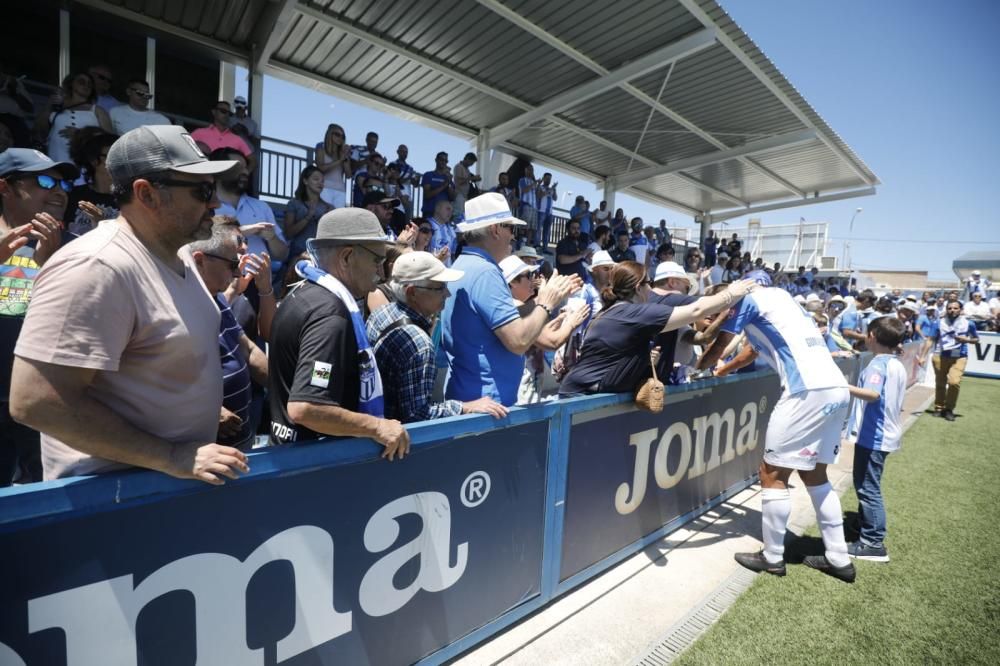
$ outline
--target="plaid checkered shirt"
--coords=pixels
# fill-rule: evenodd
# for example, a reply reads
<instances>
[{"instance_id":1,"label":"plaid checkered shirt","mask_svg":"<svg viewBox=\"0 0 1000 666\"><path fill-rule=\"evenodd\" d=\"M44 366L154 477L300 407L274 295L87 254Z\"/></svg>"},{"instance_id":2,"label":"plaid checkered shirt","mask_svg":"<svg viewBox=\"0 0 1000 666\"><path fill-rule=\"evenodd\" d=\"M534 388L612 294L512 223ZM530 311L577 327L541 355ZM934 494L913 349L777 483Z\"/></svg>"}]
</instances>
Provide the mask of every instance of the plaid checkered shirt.
<instances>
[{"instance_id":1,"label":"plaid checkered shirt","mask_svg":"<svg viewBox=\"0 0 1000 666\"><path fill-rule=\"evenodd\" d=\"M370 315L367 324L367 333L374 349L376 360L385 390L385 417L406 423L458 415L462 414L462 403L454 399L435 403L431 401L436 375L435 352L429 333L432 328L431 321L403 303L395 302L378 309ZM382 332L404 316L414 323L396 327L382 336Z\"/></svg>"}]
</instances>

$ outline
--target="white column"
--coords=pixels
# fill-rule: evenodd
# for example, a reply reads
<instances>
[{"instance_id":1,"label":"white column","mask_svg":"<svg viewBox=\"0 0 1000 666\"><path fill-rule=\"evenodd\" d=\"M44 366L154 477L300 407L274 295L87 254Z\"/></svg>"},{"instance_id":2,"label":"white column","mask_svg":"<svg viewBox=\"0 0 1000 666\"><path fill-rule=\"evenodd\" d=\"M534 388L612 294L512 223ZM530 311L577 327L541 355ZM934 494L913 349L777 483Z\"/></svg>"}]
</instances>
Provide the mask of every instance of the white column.
<instances>
[{"instance_id":1,"label":"white column","mask_svg":"<svg viewBox=\"0 0 1000 666\"><path fill-rule=\"evenodd\" d=\"M155 98L156 76L156 40L152 37L147 37L146 42L146 68L145 79L148 84L150 94L154 95L153 100L154 101L153 108L156 108Z\"/></svg>"},{"instance_id":2,"label":"white column","mask_svg":"<svg viewBox=\"0 0 1000 666\"><path fill-rule=\"evenodd\" d=\"M235 65L220 60L219 67L219 86L217 100L226 100L231 102L235 94Z\"/></svg>"},{"instance_id":3,"label":"white column","mask_svg":"<svg viewBox=\"0 0 1000 666\"><path fill-rule=\"evenodd\" d=\"M62 81L71 74L70 53L70 12L65 9L60 9L59 16L59 37L58 84L61 85Z\"/></svg>"},{"instance_id":4,"label":"white column","mask_svg":"<svg viewBox=\"0 0 1000 666\"><path fill-rule=\"evenodd\" d=\"M611 213L613 218L616 209L615 204L615 193L614 182L610 179L605 179L603 187L603 200L607 202L607 208Z\"/></svg>"}]
</instances>

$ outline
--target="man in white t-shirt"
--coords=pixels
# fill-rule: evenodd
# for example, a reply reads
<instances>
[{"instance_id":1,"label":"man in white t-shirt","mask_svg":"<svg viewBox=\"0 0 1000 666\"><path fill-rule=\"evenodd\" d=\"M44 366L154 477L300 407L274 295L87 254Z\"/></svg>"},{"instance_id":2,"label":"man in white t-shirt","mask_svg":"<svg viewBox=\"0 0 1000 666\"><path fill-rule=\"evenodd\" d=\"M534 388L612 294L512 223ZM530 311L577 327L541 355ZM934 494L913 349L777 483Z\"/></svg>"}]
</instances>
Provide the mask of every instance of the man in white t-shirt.
<instances>
[{"instance_id":1,"label":"man in white t-shirt","mask_svg":"<svg viewBox=\"0 0 1000 666\"><path fill-rule=\"evenodd\" d=\"M237 449L215 443L224 392L218 345L220 314L188 253L178 251L186 244L210 235L216 206L215 177L236 167L234 162L209 162L182 126L148 126L131 131L112 144L106 162L122 214L64 247L49 260L35 281L30 308L16 346L9 408L14 419L40 431L44 474L47 479L108 472L132 465L218 485L249 471L245 455Z\"/></svg>"},{"instance_id":2,"label":"man in white t-shirt","mask_svg":"<svg viewBox=\"0 0 1000 666\"><path fill-rule=\"evenodd\" d=\"M133 79L129 83L126 89L126 104L112 108L109 114L116 134L122 135L131 130L146 125L171 125L170 119L159 113L148 109L148 103L152 96L149 92L149 84L143 80Z\"/></svg>"}]
</instances>

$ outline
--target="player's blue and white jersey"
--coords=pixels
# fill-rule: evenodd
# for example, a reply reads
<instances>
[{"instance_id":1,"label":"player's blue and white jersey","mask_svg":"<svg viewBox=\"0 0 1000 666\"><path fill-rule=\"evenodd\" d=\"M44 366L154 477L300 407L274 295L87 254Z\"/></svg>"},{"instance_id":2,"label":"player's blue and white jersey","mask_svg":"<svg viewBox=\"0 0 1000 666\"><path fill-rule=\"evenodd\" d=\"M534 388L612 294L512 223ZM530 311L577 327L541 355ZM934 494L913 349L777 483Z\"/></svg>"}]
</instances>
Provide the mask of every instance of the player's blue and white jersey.
<instances>
[{"instance_id":1,"label":"player's blue and white jersey","mask_svg":"<svg viewBox=\"0 0 1000 666\"><path fill-rule=\"evenodd\" d=\"M902 433L901 415L907 380L904 365L893 354L880 354L874 358L862 372L859 381L859 386L879 393L879 399L871 402L856 400L852 417L851 433L857 433L857 445L878 451L895 451L900 448Z\"/></svg>"},{"instance_id":2,"label":"player's blue and white jersey","mask_svg":"<svg viewBox=\"0 0 1000 666\"><path fill-rule=\"evenodd\" d=\"M743 298L733 309L722 330L735 334L745 331L751 344L778 373L785 395L791 395L808 390L848 386L844 376L835 363L811 315L802 310L788 293L781 289L772 287L754 291Z\"/></svg>"}]
</instances>

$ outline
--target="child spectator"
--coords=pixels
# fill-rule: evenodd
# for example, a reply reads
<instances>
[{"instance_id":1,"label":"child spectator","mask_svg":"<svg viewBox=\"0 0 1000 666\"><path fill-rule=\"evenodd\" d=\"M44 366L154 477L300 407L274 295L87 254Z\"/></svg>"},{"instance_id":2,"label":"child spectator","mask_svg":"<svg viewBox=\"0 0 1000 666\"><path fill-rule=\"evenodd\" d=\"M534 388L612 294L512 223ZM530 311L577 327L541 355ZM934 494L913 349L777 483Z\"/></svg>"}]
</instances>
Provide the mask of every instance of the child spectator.
<instances>
[{"instance_id":1,"label":"child spectator","mask_svg":"<svg viewBox=\"0 0 1000 666\"><path fill-rule=\"evenodd\" d=\"M881 480L886 458L890 453L899 449L902 436L901 412L906 388L906 371L894 354L903 339L905 328L903 322L891 317L882 317L871 322L867 334L867 349L876 355L862 373L859 387L849 386L851 394L865 403L855 407L853 424L857 434L854 456L853 475L855 488L859 502L860 531L858 540L848 545L848 555L853 558L888 563L889 557L884 543L886 531L886 516L881 488Z\"/></svg>"}]
</instances>

